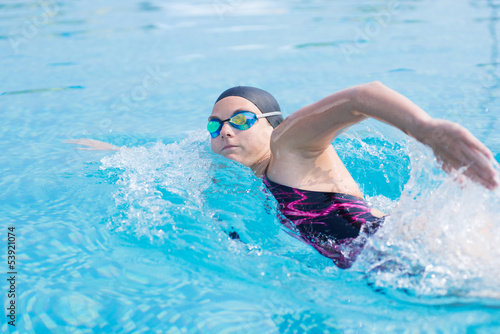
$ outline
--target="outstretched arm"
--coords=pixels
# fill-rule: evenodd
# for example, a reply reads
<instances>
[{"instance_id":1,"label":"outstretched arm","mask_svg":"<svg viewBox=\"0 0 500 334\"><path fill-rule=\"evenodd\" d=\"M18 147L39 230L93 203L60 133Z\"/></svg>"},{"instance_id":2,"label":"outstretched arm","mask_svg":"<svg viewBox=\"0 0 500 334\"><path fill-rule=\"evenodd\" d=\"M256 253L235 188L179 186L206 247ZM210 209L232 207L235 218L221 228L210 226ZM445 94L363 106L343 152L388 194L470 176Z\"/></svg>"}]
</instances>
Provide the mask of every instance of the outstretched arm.
<instances>
[{"instance_id":1,"label":"outstretched arm","mask_svg":"<svg viewBox=\"0 0 500 334\"><path fill-rule=\"evenodd\" d=\"M70 139L63 142L80 145L87 147L77 147L74 149L81 150L89 150L110 151L119 151L121 148L108 143L92 139Z\"/></svg>"},{"instance_id":2,"label":"outstretched arm","mask_svg":"<svg viewBox=\"0 0 500 334\"><path fill-rule=\"evenodd\" d=\"M467 130L458 124L444 120L434 119L407 98L378 82L374 82L349 88L331 95L299 110L288 117L273 133L271 141L271 148L276 152L297 154L312 159L320 155L344 129L369 117L382 121L394 126L432 148L438 160L443 163L443 168L447 171L467 167L465 174L475 181L490 189L498 186L498 177L492 163L493 155L484 145Z\"/></svg>"}]
</instances>

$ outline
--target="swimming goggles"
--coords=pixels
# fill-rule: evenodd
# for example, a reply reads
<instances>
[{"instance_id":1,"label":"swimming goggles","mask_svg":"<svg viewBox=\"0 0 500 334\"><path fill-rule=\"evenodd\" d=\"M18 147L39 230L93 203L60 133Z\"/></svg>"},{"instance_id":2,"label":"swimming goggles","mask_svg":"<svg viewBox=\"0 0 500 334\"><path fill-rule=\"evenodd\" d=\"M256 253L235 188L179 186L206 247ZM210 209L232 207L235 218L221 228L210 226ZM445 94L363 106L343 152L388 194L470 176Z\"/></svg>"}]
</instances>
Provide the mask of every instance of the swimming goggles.
<instances>
[{"instance_id":1,"label":"swimming goggles","mask_svg":"<svg viewBox=\"0 0 500 334\"><path fill-rule=\"evenodd\" d=\"M224 122L228 121L231 126L239 130L246 130L253 126L259 118L281 115L282 113L278 111L262 114L257 115L249 111L238 111L233 116L226 120L210 119L207 125L207 128L212 138L215 138L219 135L224 123Z\"/></svg>"}]
</instances>

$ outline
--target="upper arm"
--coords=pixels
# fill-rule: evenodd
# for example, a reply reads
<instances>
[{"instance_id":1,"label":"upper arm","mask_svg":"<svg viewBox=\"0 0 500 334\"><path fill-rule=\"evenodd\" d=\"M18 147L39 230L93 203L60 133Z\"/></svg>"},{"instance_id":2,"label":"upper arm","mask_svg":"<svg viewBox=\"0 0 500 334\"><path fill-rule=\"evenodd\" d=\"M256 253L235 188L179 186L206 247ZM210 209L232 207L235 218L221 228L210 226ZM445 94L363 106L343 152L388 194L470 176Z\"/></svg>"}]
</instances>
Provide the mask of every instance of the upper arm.
<instances>
[{"instance_id":1,"label":"upper arm","mask_svg":"<svg viewBox=\"0 0 500 334\"><path fill-rule=\"evenodd\" d=\"M313 157L319 155L331 144L332 140L342 132L345 128L361 121L366 117L354 109L354 102L357 92L357 87L352 87L333 94L316 102L302 108L295 112L284 120L282 124L275 129L271 138L271 150L276 153L279 152L292 152L300 155L304 157Z\"/></svg>"}]
</instances>

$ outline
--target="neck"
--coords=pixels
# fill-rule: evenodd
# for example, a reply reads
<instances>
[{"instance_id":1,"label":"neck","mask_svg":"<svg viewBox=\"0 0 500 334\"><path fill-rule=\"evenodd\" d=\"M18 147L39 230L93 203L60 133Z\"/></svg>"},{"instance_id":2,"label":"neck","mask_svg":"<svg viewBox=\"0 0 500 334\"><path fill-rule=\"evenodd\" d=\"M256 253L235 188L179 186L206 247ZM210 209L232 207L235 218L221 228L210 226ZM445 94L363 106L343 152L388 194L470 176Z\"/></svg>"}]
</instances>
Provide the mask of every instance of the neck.
<instances>
[{"instance_id":1,"label":"neck","mask_svg":"<svg viewBox=\"0 0 500 334\"><path fill-rule=\"evenodd\" d=\"M250 166L250 167L254 173L257 177L263 177L266 171L270 161L270 152L267 152L265 155L254 164Z\"/></svg>"}]
</instances>

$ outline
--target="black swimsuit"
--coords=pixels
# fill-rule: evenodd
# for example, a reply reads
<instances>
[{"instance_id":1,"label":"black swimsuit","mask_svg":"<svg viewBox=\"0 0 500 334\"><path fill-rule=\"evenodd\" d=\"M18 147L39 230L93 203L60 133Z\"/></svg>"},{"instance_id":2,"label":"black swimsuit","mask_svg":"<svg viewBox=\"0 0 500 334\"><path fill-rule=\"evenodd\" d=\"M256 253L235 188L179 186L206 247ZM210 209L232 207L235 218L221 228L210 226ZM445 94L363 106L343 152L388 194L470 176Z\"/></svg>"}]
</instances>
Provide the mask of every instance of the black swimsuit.
<instances>
[{"instance_id":1,"label":"black swimsuit","mask_svg":"<svg viewBox=\"0 0 500 334\"><path fill-rule=\"evenodd\" d=\"M361 230L367 235L374 234L385 219L372 215L371 209L363 199L347 194L302 190L275 183L264 176L263 180L266 185L280 205L280 210L289 221L281 221L284 225L300 233L300 239L313 247L321 254L332 259L337 266L344 269L351 267L357 256L366 242L366 238L358 238Z\"/></svg>"}]
</instances>

